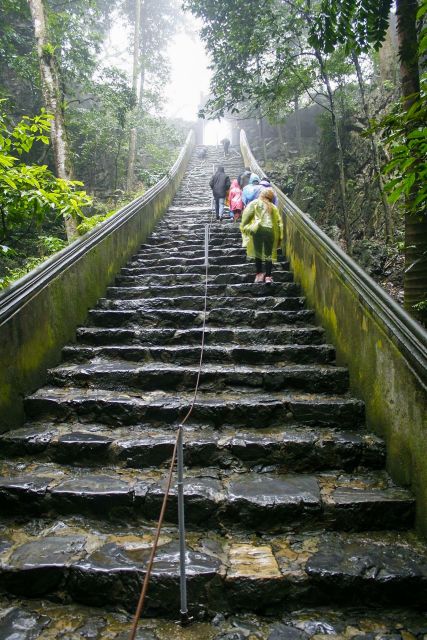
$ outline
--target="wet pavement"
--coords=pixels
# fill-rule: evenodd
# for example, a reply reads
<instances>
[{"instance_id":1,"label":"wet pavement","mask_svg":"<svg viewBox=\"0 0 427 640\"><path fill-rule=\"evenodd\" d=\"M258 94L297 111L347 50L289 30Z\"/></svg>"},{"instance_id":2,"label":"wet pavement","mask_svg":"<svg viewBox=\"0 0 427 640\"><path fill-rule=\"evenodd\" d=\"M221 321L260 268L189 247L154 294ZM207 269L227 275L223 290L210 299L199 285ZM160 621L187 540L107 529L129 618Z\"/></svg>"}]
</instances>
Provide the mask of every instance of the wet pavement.
<instances>
[{"instance_id":1,"label":"wet pavement","mask_svg":"<svg viewBox=\"0 0 427 640\"><path fill-rule=\"evenodd\" d=\"M288 262L283 256L275 267L273 286L253 285L253 266L246 261L237 224L212 221L208 183L213 163L222 159L212 147L203 163L194 156L170 210L88 315L87 325L77 329L75 343L64 346L62 362L48 372L46 385L24 399L28 419L22 428L0 435L0 640L63 640L81 638L125 640L141 587L164 492L165 477L178 424L190 407L198 370L204 299L204 224L211 221L206 344L198 398L185 433L185 481L189 602L197 623L185 630L173 623L179 609L179 580L176 483L172 488L139 637L148 640L172 638L212 640L341 638L375 640L427 640L427 624L422 612L427 602L427 547L413 532L415 502L410 492L392 482L385 469L386 451L382 440L366 430L364 403L351 395L347 367L336 366L334 346L329 344L294 280ZM233 179L244 166L236 153L224 164Z\"/></svg>"}]
</instances>

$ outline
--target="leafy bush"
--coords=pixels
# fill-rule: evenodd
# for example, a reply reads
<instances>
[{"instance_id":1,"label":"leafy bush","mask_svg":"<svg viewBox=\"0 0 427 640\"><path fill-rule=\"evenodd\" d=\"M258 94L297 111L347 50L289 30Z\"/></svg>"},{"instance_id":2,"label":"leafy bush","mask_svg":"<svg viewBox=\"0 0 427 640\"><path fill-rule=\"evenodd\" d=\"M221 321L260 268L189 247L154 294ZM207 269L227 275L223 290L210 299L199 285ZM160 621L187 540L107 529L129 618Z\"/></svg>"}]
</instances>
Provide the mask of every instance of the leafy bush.
<instances>
[{"instance_id":1,"label":"leafy bush","mask_svg":"<svg viewBox=\"0 0 427 640\"><path fill-rule=\"evenodd\" d=\"M22 161L21 157L30 152L35 143L49 144L49 134L52 117L43 108L40 114L32 118L25 116L13 127L6 114L0 112L0 242L7 242L17 232L23 232L33 225L40 225L48 215L53 213L55 217L70 215L80 219L83 215L83 208L91 204L92 200L85 191L76 189L83 183L56 178L46 165L29 165Z\"/></svg>"}]
</instances>

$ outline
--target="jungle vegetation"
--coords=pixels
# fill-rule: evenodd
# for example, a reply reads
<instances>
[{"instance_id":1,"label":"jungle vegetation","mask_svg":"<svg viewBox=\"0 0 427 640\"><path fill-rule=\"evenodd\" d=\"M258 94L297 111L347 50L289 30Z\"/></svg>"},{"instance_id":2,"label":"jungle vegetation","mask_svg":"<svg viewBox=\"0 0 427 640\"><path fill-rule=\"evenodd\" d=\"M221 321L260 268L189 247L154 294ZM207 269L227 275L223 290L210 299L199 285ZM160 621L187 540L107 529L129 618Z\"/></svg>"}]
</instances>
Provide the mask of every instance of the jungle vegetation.
<instances>
[{"instance_id":1,"label":"jungle vegetation","mask_svg":"<svg viewBox=\"0 0 427 640\"><path fill-rule=\"evenodd\" d=\"M307 0L185 0L184 6L203 21L202 38L211 55L213 75L210 98L200 115L213 118L227 114L238 122L249 118L255 123L253 141L271 176L351 254L363 264L414 315L425 320L427 309L427 69L427 0ZM316 143L309 148L302 143L300 118L312 108L317 110ZM285 137L294 128L292 142ZM384 282L392 272L392 282Z\"/></svg>"},{"instance_id":2,"label":"jungle vegetation","mask_svg":"<svg viewBox=\"0 0 427 640\"><path fill-rule=\"evenodd\" d=\"M140 194L166 174L185 138L187 124L180 122L172 122L162 117L163 92L169 76L168 41L185 23L179 0L3 0L0 4L0 288L4 287L104 219L122 205ZM124 39L121 54L129 60L129 73L115 65L116 51L112 50L110 36L113 26L118 22L123 24Z\"/></svg>"}]
</instances>

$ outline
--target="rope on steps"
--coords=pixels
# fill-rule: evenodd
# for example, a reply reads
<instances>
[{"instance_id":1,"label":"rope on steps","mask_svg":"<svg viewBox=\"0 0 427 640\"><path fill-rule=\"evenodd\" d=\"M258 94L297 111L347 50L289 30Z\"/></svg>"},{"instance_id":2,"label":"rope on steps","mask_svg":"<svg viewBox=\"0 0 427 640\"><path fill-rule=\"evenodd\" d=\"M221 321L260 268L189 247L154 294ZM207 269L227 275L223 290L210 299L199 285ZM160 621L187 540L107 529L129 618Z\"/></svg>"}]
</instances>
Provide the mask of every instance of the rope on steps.
<instances>
[{"instance_id":1,"label":"rope on steps","mask_svg":"<svg viewBox=\"0 0 427 640\"><path fill-rule=\"evenodd\" d=\"M180 538L180 580L181 600L180 621L183 626L192 621L188 614L186 591L185 556L185 533L183 493L183 444L184 426L191 415L197 399L201 375L205 343L208 288L208 273L209 265L208 256L210 233L210 228L213 214L212 210L210 222L205 227L205 283L203 317L202 332L198 373L193 398L188 411L178 427L171 461L168 474L165 492L151 552L131 630L129 640L135 640L139 622L143 609L151 575L167 505L176 458L178 457L178 503Z\"/></svg>"}]
</instances>

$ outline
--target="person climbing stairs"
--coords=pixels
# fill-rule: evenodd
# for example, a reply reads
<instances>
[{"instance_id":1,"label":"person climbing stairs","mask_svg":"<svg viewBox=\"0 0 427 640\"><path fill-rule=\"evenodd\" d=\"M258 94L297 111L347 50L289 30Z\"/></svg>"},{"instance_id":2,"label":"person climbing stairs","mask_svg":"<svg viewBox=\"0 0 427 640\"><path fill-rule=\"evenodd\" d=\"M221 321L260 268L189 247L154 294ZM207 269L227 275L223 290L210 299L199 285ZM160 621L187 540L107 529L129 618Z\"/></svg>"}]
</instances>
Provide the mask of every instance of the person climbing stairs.
<instances>
[{"instance_id":1,"label":"person climbing stairs","mask_svg":"<svg viewBox=\"0 0 427 640\"><path fill-rule=\"evenodd\" d=\"M368 637L371 628L395 635L397 629L423 629L418 612L427 605L427 546L413 533L415 502L411 493L393 483L385 470L386 453L383 441L366 429L363 402L350 394L348 369L336 365L334 345L328 344L284 258L275 266L273 285L253 285L253 265L246 262L238 225L214 222L210 228L206 338L199 394L185 433L188 604L200 627L200 635L172 635L166 619L179 615L179 561L177 530L177 492L173 486L147 600L144 638L308 638L320 633L352 637ZM149 238L119 274L77 333L75 342L63 348L63 362L49 371L46 385L25 398L26 425L0 435L0 581L1 593L0 634L20 627L31 630L19 638L123 638L136 605L163 496L167 464L171 457L176 427L190 405L197 376L203 320L205 224L213 221L209 183L213 165L221 161L230 177L236 177L244 163L234 149L225 161L219 149L208 147L204 159L196 151L174 201ZM233 620L250 620L247 635L225 635Z\"/></svg>"}]
</instances>

